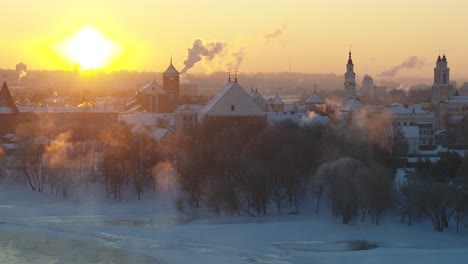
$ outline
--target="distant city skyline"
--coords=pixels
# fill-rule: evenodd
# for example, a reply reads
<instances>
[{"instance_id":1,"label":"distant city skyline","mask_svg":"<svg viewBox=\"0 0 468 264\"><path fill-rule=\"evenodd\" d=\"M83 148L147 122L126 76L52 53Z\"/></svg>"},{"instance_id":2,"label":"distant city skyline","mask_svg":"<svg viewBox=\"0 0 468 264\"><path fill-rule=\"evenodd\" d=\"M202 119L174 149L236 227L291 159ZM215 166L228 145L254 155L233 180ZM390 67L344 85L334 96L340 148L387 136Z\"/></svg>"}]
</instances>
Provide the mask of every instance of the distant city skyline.
<instances>
[{"instance_id":1,"label":"distant city skyline","mask_svg":"<svg viewBox=\"0 0 468 264\"><path fill-rule=\"evenodd\" d=\"M3 26L0 47L0 67L13 69L17 63L23 62L32 70L72 69L75 56L61 56L54 47L65 41L86 25L91 25L111 41L119 44L119 54L104 66L103 70L164 71L172 56L174 65L179 70L184 70L189 48L197 49L201 58L188 72L226 71L230 68L239 68L240 72L281 72L328 73L343 74L346 70L347 54L351 44L356 75L363 77L366 72L376 78L401 78L410 76L420 78L431 78L437 56L445 51L453 79L467 79L468 75L465 70L468 66L468 39L463 34L468 18L464 13L468 6L467 2L452 0L442 2L415 0L410 2L401 0L383 1L358 0L354 1L334 0L325 2L303 1L253 1L241 0L231 3L207 0L195 1L181 0L176 2L143 0L139 1L93 1L89 0L69 1L44 0L39 3L30 0L2 2L3 13L0 19Z\"/></svg>"}]
</instances>

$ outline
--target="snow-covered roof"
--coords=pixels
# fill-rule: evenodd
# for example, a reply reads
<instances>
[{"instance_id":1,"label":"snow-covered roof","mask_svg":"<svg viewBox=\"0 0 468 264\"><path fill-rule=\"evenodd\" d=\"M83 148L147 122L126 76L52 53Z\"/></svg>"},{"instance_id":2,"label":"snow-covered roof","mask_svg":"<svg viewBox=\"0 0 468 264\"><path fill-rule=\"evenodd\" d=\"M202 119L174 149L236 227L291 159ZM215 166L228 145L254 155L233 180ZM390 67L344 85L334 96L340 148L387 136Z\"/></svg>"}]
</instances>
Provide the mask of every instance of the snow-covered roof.
<instances>
[{"instance_id":1,"label":"snow-covered roof","mask_svg":"<svg viewBox=\"0 0 468 264\"><path fill-rule=\"evenodd\" d=\"M329 124L330 119L326 116L323 116L315 114L310 114L298 112L268 112L267 115L267 119L270 124L274 124L289 120L293 121L302 125L312 125L310 124L322 125Z\"/></svg>"},{"instance_id":2,"label":"snow-covered roof","mask_svg":"<svg viewBox=\"0 0 468 264\"><path fill-rule=\"evenodd\" d=\"M453 96L452 98L446 101L446 103L451 104L468 104L468 96Z\"/></svg>"},{"instance_id":3,"label":"snow-covered roof","mask_svg":"<svg viewBox=\"0 0 468 264\"><path fill-rule=\"evenodd\" d=\"M23 113L25 112L48 113L81 113L85 112L102 113L117 113L117 111L114 107L94 106L89 107L67 106L19 106L19 111Z\"/></svg>"},{"instance_id":4,"label":"snow-covered roof","mask_svg":"<svg viewBox=\"0 0 468 264\"><path fill-rule=\"evenodd\" d=\"M163 139L168 133L172 133L173 132L169 129L165 128L157 128L153 130L152 134L153 138L154 138L159 141Z\"/></svg>"},{"instance_id":5,"label":"snow-covered roof","mask_svg":"<svg viewBox=\"0 0 468 264\"><path fill-rule=\"evenodd\" d=\"M174 74L179 74L179 73L175 68L172 63L171 63L163 74L168 74L172 75L172 74L176 75Z\"/></svg>"},{"instance_id":6,"label":"snow-covered roof","mask_svg":"<svg viewBox=\"0 0 468 264\"><path fill-rule=\"evenodd\" d=\"M305 102L305 103L316 104L321 104L325 103L325 102L315 90L314 92Z\"/></svg>"},{"instance_id":7,"label":"snow-covered roof","mask_svg":"<svg viewBox=\"0 0 468 264\"><path fill-rule=\"evenodd\" d=\"M236 82L228 82L210 101L200 112L205 115L224 116L265 116L265 112L258 106L241 86Z\"/></svg>"},{"instance_id":8,"label":"snow-covered roof","mask_svg":"<svg viewBox=\"0 0 468 264\"><path fill-rule=\"evenodd\" d=\"M179 105L175 111L175 113L197 113L201 111L205 105L189 104L185 104L183 105Z\"/></svg>"},{"instance_id":9,"label":"snow-covered roof","mask_svg":"<svg viewBox=\"0 0 468 264\"><path fill-rule=\"evenodd\" d=\"M129 114L123 114L119 115L119 122L123 122L129 125L135 125L140 124L149 127L156 126L158 117L159 118L168 118L169 120L169 126L173 125L173 121L172 116L171 114L161 113L133 113Z\"/></svg>"},{"instance_id":10,"label":"snow-covered roof","mask_svg":"<svg viewBox=\"0 0 468 264\"><path fill-rule=\"evenodd\" d=\"M453 124L460 124L464 117L465 116L449 115L448 118L448 123Z\"/></svg>"},{"instance_id":11,"label":"snow-covered roof","mask_svg":"<svg viewBox=\"0 0 468 264\"><path fill-rule=\"evenodd\" d=\"M20 149L21 147L21 145L16 143L8 143L0 145L0 149L2 149L2 148L6 150L13 150Z\"/></svg>"},{"instance_id":12,"label":"snow-covered roof","mask_svg":"<svg viewBox=\"0 0 468 264\"><path fill-rule=\"evenodd\" d=\"M403 126L399 127L405 138L418 138L420 134L419 131L419 127L415 126Z\"/></svg>"},{"instance_id":13,"label":"snow-covered roof","mask_svg":"<svg viewBox=\"0 0 468 264\"><path fill-rule=\"evenodd\" d=\"M296 104L284 104L283 111L288 112L295 112L299 111L299 110Z\"/></svg>"},{"instance_id":14,"label":"snow-covered roof","mask_svg":"<svg viewBox=\"0 0 468 264\"><path fill-rule=\"evenodd\" d=\"M10 140L14 138L15 136L15 134L9 133L6 134L2 137L7 140Z\"/></svg>"},{"instance_id":15,"label":"snow-covered roof","mask_svg":"<svg viewBox=\"0 0 468 264\"><path fill-rule=\"evenodd\" d=\"M146 127L144 125L140 124L138 124L134 125L131 129L131 131L133 134L142 132L146 130Z\"/></svg>"},{"instance_id":16,"label":"snow-covered roof","mask_svg":"<svg viewBox=\"0 0 468 264\"><path fill-rule=\"evenodd\" d=\"M362 107L363 105L359 98L355 97L357 98L344 99L341 111L346 112L353 112Z\"/></svg>"},{"instance_id":17,"label":"snow-covered roof","mask_svg":"<svg viewBox=\"0 0 468 264\"><path fill-rule=\"evenodd\" d=\"M273 105L283 105L284 103L282 99L278 96L278 93L274 98L271 103Z\"/></svg>"},{"instance_id":18,"label":"snow-covered roof","mask_svg":"<svg viewBox=\"0 0 468 264\"><path fill-rule=\"evenodd\" d=\"M249 95L251 95L250 96L258 106L264 110L268 109L267 108L267 102L265 98L259 93L257 89L254 90L252 89Z\"/></svg>"},{"instance_id":19,"label":"snow-covered roof","mask_svg":"<svg viewBox=\"0 0 468 264\"><path fill-rule=\"evenodd\" d=\"M411 105L407 106L408 107L399 104L395 104L395 105L388 106L386 107L386 111L391 113L394 114L426 114L430 112L425 111L420 105L416 104Z\"/></svg>"},{"instance_id":20,"label":"snow-covered roof","mask_svg":"<svg viewBox=\"0 0 468 264\"><path fill-rule=\"evenodd\" d=\"M18 113L18 109L15 104L8 87L5 81L4 81L2 86L0 90L0 114L3 113Z\"/></svg>"},{"instance_id":21,"label":"snow-covered roof","mask_svg":"<svg viewBox=\"0 0 468 264\"><path fill-rule=\"evenodd\" d=\"M46 98L42 100L43 103L52 104L60 104L64 105L68 99L68 97L52 97L50 98Z\"/></svg>"},{"instance_id":22,"label":"snow-covered roof","mask_svg":"<svg viewBox=\"0 0 468 264\"><path fill-rule=\"evenodd\" d=\"M166 93L162 87L154 80L144 85L138 89L138 92L144 94L164 94Z\"/></svg>"},{"instance_id":23,"label":"snow-covered roof","mask_svg":"<svg viewBox=\"0 0 468 264\"><path fill-rule=\"evenodd\" d=\"M126 111L130 113L139 111L140 109L141 107L142 109L142 105L138 104L135 105Z\"/></svg>"}]
</instances>

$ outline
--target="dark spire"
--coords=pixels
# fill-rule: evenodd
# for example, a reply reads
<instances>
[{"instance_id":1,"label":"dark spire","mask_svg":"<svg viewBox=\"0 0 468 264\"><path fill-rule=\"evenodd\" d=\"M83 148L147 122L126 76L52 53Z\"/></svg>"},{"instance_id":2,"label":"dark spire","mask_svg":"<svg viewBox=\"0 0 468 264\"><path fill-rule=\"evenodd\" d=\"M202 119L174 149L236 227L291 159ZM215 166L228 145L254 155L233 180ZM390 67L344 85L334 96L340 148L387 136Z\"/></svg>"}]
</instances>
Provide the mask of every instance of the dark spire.
<instances>
[{"instance_id":1,"label":"dark spire","mask_svg":"<svg viewBox=\"0 0 468 264\"><path fill-rule=\"evenodd\" d=\"M349 51L349 56L348 63L346 64L351 64L352 65L353 64L352 57L351 48Z\"/></svg>"},{"instance_id":2,"label":"dark spire","mask_svg":"<svg viewBox=\"0 0 468 264\"><path fill-rule=\"evenodd\" d=\"M228 82L231 82L231 72L229 68L228 74L229 78L228 76Z\"/></svg>"},{"instance_id":3,"label":"dark spire","mask_svg":"<svg viewBox=\"0 0 468 264\"><path fill-rule=\"evenodd\" d=\"M437 62L441 62L441 59L440 54L437 59Z\"/></svg>"},{"instance_id":4,"label":"dark spire","mask_svg":"<svg viewBox=\"0 0 468 264\"><path fill-rule=\"evenodd\" d=\"M235 81L237 84L237 75L238 71L236 68L235 73Z\"/></svg>"},{"instance_id":5,"label":"dark spire","mask_svg":"<svg viewBox=\"0 0 468 264\"><path fill-rule=\"evenodd\" d=\"M446 56L445 55L445 49L444 51L444 55L443 53L442 61L446 62L447 60Z\"/></svg>"},{"instance_id":6,"label":"dark spire","mask_svg":"<svg viewBox=\"0 0 468 264\"><path fill-rule=\"evenodd\" d=\"M12 97L8 87L6 83L6 81L4 81L2 86L0 90L0 106L10 108L12 114L13 113L17 113L19 112L17 107Z\"/></svg>"}]
</instances>

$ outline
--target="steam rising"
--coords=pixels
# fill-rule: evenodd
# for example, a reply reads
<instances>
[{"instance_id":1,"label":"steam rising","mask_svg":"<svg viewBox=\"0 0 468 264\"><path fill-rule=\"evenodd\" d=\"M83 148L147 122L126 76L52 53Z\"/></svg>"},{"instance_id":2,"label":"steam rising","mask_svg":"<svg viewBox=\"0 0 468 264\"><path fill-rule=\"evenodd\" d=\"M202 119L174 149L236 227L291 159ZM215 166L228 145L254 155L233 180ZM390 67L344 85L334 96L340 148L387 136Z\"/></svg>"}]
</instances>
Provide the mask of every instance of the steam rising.
<instances>
[{"instance_id":1,"label":"steam rising","mask_svg":"<svg viewBox=\"0 0 468 264\"><path fill-rule=\"evenodd\" d=\"M176 176L176 172L174 168L170 162L164 161L166 162L159 162L152 170L155 182L155 186L157 186L158 190L159 193L163 193L170 192L172 187L172 189L176 188L176 182L175 184Z\"/></svg>"},{"instance_id":2,"label":"steam rising","mask_svg":"<svg viewBox=\"0 0 468 264\"><path fill-rule=\"evenodd\" d=\"M243 58L245 54L244 50L243 48L238 51L239 52L234 52L231 57L232 57L231 62L229 62L226 64L227 68L232 69L239 69L243 61Z\"/></svg>"},{"instance_id":3,"label":"steam rising","mask_svg":"<svg viewBox=\"0 0 468 264\"><path fill-rule=\"evenodd\" d=\"M400 64L400 65L395 66L388 70L381 73L380 76L387 77L392 77L396 76L399 72L400 70L407 69L417 69L421 68L424 64L424 60L422 60L416 56L411 56Z\"/></svg>"},{"instance_id":4,"label":"steam rising","mask_svg":"<svg viewBox=\"0 0 468 264\"><path fill-rule=\"evenodd\" d=\"M269 40L277 38L283 35L287 28L287 24L286 23L281 27L276 29L272 32L265 34L264 37L267 40Z\"/></svg>"},{"instance_id":5,"label":"steam rising","mask_svg":"<svg viewBox=\"0 0 468 264\"><path fill-rule=\"evenodd\" d=\"M224 42L206 42L206 46L201 39L196 39L193 44L192 48L188 48L188 54L187 58L184 62L185 67L182 69L181 73L186 73L190 69L203 58L205 58L209 61L213 60L217 55L221 54L228 44Z\"/></svg>"},{"instance_id":6,"label":"steam rising","mask_svg":"<svg viewBox=\"0 0 468 264\"><path fill-rule=\"evenodd\" d=\"M49 166L69 166L71 162L68 158L71 150L73 146L70 142L71 132L66 132L64 133L60 133L46 148L45 158L49 161Z\"/></svg>"},{"instance_id":7,"label":"steam rising","mask_svg":"<svg viewBox=\"0 0 468 264\"><path fill-rule=\"evenodd\" d=\"M323 125L328 124L329 121L328 117L322 116L319 115L314 112L310 111L312 112L308 112L306 116L302 116L300 120L301 125Z\"/></svg>"}]
</instances>

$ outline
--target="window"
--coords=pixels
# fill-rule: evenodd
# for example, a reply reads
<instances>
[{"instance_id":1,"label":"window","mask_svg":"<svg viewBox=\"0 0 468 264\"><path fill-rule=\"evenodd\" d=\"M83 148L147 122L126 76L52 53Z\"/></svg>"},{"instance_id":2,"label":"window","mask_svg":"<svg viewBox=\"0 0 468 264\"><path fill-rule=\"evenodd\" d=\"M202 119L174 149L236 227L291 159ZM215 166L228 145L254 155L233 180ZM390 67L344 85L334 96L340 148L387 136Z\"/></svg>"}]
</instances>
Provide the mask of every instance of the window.
<instances>
[{"instance_id":1,"label":"window","mask_svg":"<svg viewBox=\"0 0 468 264\"><path fill-rule=\"evenodd\" d=\"M235 110L235 106L233 105L231 105L231 111L234 111Z\"/></svg>"}]
</instances>

